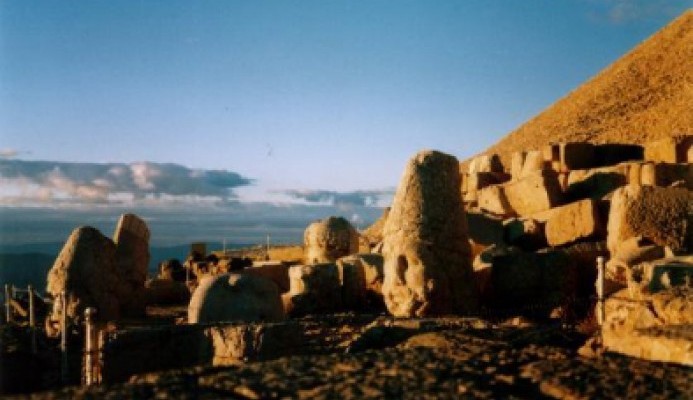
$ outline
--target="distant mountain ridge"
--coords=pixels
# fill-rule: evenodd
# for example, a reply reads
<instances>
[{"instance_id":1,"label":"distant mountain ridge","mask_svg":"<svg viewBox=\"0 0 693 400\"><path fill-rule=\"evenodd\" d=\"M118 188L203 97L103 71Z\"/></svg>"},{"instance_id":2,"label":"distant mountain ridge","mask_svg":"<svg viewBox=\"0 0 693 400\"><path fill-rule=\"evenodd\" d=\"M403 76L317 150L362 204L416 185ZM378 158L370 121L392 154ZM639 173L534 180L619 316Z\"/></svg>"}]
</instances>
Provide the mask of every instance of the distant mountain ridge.
<instances>
[{"instance_id":1,"label":"distant mountain ridge","mask_svg":"<svg viewBox=\"0 0 693 400\"><path fill-rule=\"evenodd\" d=\"M509 166L508 160L513 152L537 149L546 144L562 142L619 143L640 144L666 137L693 134L693 10L689 9L676 19L579 87L522 125L484 152L488 154L496 153L500 155L504 165Z\"/></svg>"},{"instance_id":2,"label":"distant mountain ridge","mask_svg":"<svg viewBox=\"0 0 693 400\"><path fill-rule=\"evenodd\" d=\"M64 243L57 242L53 243L39 243L16 245L0 245L0 287L7 283L20 287L26 287L29 283L41 292L45 290L47 273L52 266ZM151 258L149 268L150 275L154 275L157 270L158 263L167 259L176 258L183 261L188 254L191 245L163 246L154 246L150 247ZM208 251L223 249L223 243L207 243ZM245 248L251 246L250 244L228 244L229 249Z\"/></svg>"}]
</instances>

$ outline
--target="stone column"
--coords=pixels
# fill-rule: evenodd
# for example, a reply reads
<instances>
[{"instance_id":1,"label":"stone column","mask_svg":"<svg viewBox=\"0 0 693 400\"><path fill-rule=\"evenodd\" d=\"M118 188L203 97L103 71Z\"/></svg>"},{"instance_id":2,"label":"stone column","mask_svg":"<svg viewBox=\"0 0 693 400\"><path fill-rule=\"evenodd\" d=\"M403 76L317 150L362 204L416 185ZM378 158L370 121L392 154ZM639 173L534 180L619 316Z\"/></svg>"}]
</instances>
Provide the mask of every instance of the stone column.
<instances>
[{"instance_id":1,"label":"stone column","mask_svg":"<svg viewBox=\"0 0 693 400\"><path fill-rule=\"evenodd\" d=\"M383 294L388 309L393 315L405 317L450 314L468 314L476 311L478 299L471 261L471 252L467 234L466 218L460 195L460 178L458 162L455 157L435 151L422 151L409 161L397 190L389 216L385 224L383 238L384 273Z\"/></svg>"}]
</instances>

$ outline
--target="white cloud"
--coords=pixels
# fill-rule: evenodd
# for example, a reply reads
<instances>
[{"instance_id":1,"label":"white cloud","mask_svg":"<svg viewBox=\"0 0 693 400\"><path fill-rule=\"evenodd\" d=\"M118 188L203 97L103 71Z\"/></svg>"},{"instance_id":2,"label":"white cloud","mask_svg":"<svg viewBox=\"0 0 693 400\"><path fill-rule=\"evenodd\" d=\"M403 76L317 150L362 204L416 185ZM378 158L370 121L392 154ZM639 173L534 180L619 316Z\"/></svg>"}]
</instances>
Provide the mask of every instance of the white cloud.
<instances>
[{"instance_id":1,"label":"white cloud","mask_svg":"<svg viewBox=\"0 0 693 400\"><path fill-rule=\"evenodd\" d=\"M672 18L691 6L690 0L587 0L595 6L591 16L594 20L603 21L615 24L621 24L661 17Z\"/></svg>"},{"instance_id":2,"label":"white cloud","mask_svg":"<svg viewBox=\"0 0 693 400\"><path fill-rule=\"evenodd\" d=\"M7 148L3 148L5 149L0 149L0 159L10 159L15 157L19 155L19 151L18 151L14 149Z\"/></svg>"},{"instance_id":3,"label":"white cloud","mask_svg":"<svg viewBox=\"0 0 693 400\"><path fill-rule=\"evenodd\" d=\"M219 204L236 199L235 188L251 184L251 180L231 171L191 169L177 164L164 164L145 162L126 164L67 163L44 161L28 161L12 159L0 159L0 204L84 204L160 204L198 203Z\"/></svg>"}]
</instances>

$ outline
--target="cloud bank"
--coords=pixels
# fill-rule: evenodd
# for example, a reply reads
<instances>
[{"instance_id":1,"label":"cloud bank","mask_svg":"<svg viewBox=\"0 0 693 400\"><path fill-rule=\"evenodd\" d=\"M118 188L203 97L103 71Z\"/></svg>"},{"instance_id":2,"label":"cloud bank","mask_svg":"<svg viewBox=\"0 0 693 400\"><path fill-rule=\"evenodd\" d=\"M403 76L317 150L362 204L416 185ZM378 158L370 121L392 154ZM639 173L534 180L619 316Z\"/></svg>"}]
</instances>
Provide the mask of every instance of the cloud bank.
<instances>
[{"instance_id":1,"label":"cloud bank","mask_svg":"<svg viewBox=\"0 0 693 400\"><path fill-rule=\"evenodd\" d=\"M163 164L148 162L95 164L97 163L74 163L43 161L29 161L0 158L0 205L55 204L125 204L192 203L222 203L236 200L235 188L251 184L252 180L230 171L193 169L177 164Z\"/></svg>"},{"instance_id":2,"label":"cloud bank","mask_svg":"<svg viewBox=\"0 0 693 400\"><path fill-rule=\"evenodd\" d=\"M384 207L390 202L394 193L394 189L387 189L383 190L362 190L346 192L342 192L323 190L287 190L280 192L294 199L300 200L310 204L328 205L343 209L347 209L353 207Z\"/></svg>"}]
</instances>

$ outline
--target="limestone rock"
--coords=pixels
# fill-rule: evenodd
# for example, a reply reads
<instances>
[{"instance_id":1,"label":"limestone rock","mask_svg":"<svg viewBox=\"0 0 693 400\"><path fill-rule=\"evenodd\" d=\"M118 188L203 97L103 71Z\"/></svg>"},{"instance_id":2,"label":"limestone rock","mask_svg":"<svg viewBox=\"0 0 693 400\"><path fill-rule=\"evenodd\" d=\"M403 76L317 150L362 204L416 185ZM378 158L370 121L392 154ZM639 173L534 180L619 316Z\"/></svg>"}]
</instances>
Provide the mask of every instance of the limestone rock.
<instances>
[{"instance_id":1,"label":"limestone rock","mask_svg":"<svg viewBox=\"0 0 693 400\"><path fill-rule=\"evenodd\" d=\"M528 152L525 157L520 176L522 178L535 175L547 169L549 169L543 155L542 151L537 150L533 150Z\"/></svg>"},{"instance_id":2,"label":"limestone rock","mask_svg":"<svg viewBox=\"0 0 693 400\"><path fill-rule=\"evenodd\" d=\"M642 185L670 187L674 184L681 184L679 185L693 191L693 163L676 164L647 162L640 165L639 183Z\"/></svg>"},{"instance_id":3,"label":"limestone rock","mask_svg":"<svg viewBox=\"0 0 693 400\"><path fill-rule=\"evenodd\" d=\"M644 152L645 160L657 162L676 163L692 163L693 161L689 156L693 147L693 136L683 136L679 137L668 137L652 142L646 143L644 147Z\"/></svg>"},{"instance_id":4,"label":"limestone rock","mask_svg":"<svg viewBox=\"0 0 693 400\"><path fill-rule=\"evenodd\" d=\"M307 263L315 264L320 263L334 262L341 257L357 253L359 244L358 233L347 220L341 217L331 217L314 222L308 226L304 234L305 252L305 256Z\"/></svg>"},{"instance_id":5,"label":"limestone rock","mask_svg":"<svg viewBox=\"0 0 693 400\"><path fill-rule=\"evenodd\" d=\"M358 259L341 258L336 263L338 271L341 290L341 303L343 308L347 310L358 310L362 309L365 303L366 293L366 283L364 267Z\"/></svg>"},{"instance_id":6,"label":"limestone rock","mask_svg":"<svg viewBox=\"0 0 693 400\"><path fill-rule=\"evenodd\" d=\"M604 229L597 207L596 202L590 199L586 199L559 207L551 218L547 221L545 229L547 241L550 246L558 246L574 242L582 239L593 238L597 237L603 233Z\"/></svg>"},{"instance_id":7,"label":"limestone rock","mask_svg":"<svg viewBox=\"0 0 693 400\"><path fill-rule=\"evenodd\" d=\"M511 175L513 180L519 179L522 175L522 171L525 161L527 154L526 152L521 151L519 152L513 152L511 159Z\"/></svg>"},{"instance_id":8,"label":"limestone rock","mask_svg":"<svg viewBox=\"0 0 693 400\"><path fill-rule=\"evenodd\" d=\"M597 200L602 198L620 187L624 186L630 182L631 168L638 165L637 163L624 163L613 166L579 170L573 170L569 172L565 196L569 201L574 201L589 198Z\"/></svg>"},{"instance_id":9,"label":"limestone rock","mask_svg":"<svg viewBox=\"0 0 693 400\"><path fill-rule=\"evenodd\" d=\"M384 306L382 293L383 275L383 257L378 254L357 254L340 259L337 264L340 270L340 279L342 287L342 297L344 306L348 309L363 309L371 311L376 311L383 310ZM354 278L359 279L360 281L353 280Z\"/></svg>"},{"instance_id":10,"label":"limestone rock","mask_svg":"<svg viewBox=\"0 0 693 400\"><path fill-rule=\"evenodd\" d=\"M693 256L681 256L643 262L634 266L628 275L628 285L630 296L637 296L645 293L653 293L679 286L687 286L693 289Z\"/></svg>"},{"instance_id":11,"label":"limestone rock","mask_svg":"<svg viewBox=\"0 0 693 400\"><path fill-rule=\"evenodd\" d=\"M135 214L123 214L119 220L113 238L116 248L116 260L118 272L122 279L122 283L118 286L120 290L118 295L122 303L122 311L124 316L140 316L144 314L145 301L144 284L147 277L147 270L150 258L149 247L150 232L145 222Z\"/></svg>"},{"instance_id":12,"label":"limestone rock","mask_svg":"<svg viewBox=\"0 0 693 400\"><path fill-rule=\"evenodd\" d=\"M622 243L631 237L642 237L660 246L669 246L675 253L685 253L693 251L693 192L683 188L662 188L658 187L629 185L616 190L612 199L608 222L608 234L607 243L611 254L616 254Z\"/></svg>"},{"instance_id":13,"label":"limestone rock","mask_svg":"<svg viewBox=\"0 0 693 400\"><path fill-rule=\"evenodd\" d=\"M548 210L558 205L560 201L561 191L556 174L552 171L546 171L528 175L519 180L503 184L502 187L506 198L510 206L517 216L530 216L533 214Z\"/></svg>"},{"instance_id":14,"label":"limestone rock","mask_svg":"<svg viewBox=\"0 0 693 400\"><path fill-rule=\"evenodd\" d=\"M67 305L67 315L70 320L80 320L86 307L94 307L98 310L97 319L108 321L120 318L120 300L118 296L121 280L118 274L115 258L116 249L112 241L96 229L92 227L81 227L74 230L64 245L48 275L47 291L56 300L62 291L66 292L68 296ZM49 317L49 321L59 321L62 314L60 301L55 301L53 311Z\"/></svg>"},{"instance_id":15,"label":"limestone rock","mask_svg":"<svg viewBox=\"0 0 693 400\"><path fill-rule=\"evenodd\" d=\"M289 268L290 289L289 294L290 305L289 306L292 315L303 315L312 313L331 312L338 310L341 306L341 291L339 274L339 270L336 264L332 263L326 263L324 264L302 265L293 266Z\"/></svg>"},{"instance_id":16,"label":"limestone rock","mask_svg":"<svg viewBox=\"0 0 693 400\"><path fill-rule=\"evenodd\" d=\"M491 155L482 155L478 156L471 160L468 170L469 174L482 173L489 173L504 172L502 164L497 154L493 154Z\"/></svg>"},{"instance_id":17,"label":"limestone rock","mask_svg":"<svg viewBox=\"0 0 693 400\"><path fill-rule=\"evenodd\" d=\"M484 188L494 185L506 182L509 178L509 176L503 173L495 172L477 172L475 173L466 174L463 179L465 186L463 192L476 192Z\"/></svg>"},{"instance_id":18,"label":"limestone rock","mask_svg":"<svg viewBox=\"0 0 693 400\"><path fill-rule=\"evenodd\" d=\"M659 259L664 257L664 247L653 244L642 237L632 237L620 243L616 252L612 256L606 264L605 273L605 279L612 282L615 287L623 288L627 285L628 277L631 272L632 267L643 262Z\"/></svg>"},{"instance_id":19,"label":"limestone rock","mask_svg":"<svg viewBox=\"0 0 693 400\"><path fill-rule=\"evenodd\" d=\"M501 186L493 185L495 186L490 186L478 192L477 203L478 208L485 212L498 216L505 217L509 217L516 214L508 202L503 189Z\"/></svg>"},{"instance_id":20,"label":"limestone rock","mask_svg":"<svg viewBox=\"0 0 693 400\"><path fill-rule=\"evenodd\" d=\"M361 233L361 237L366 239L371 249L381 242L383 238L383 229L388 216L390 211L390 207L386 207L379 219Z\"/></svg>"},{"instance_id":21,"label":"limestone rock","mask_svg":"<svg viewBox=\"0 0 693 400\"><path fill-rule=\"evenodd\" d=\"M290 355L294 353L296 348L302 345L302 328L296 323L286 322L284 323L272 323L229 325L215 326L208 328L208 335L211 336L213 351L212 365L217 366L235 365L249 361L261 361Z\"/></svg>"},{"instance_id":22,"label":"limestone rock","mask_svg":"<svg viewBox=\"0 0 693 400\"><path fill-rule=\"evenodd\" d=\"M663 362L673 362L693 366L693 288L683 286L672 288L651 294L638 294L636 298L631 297L628 289L623 289L607 299L605 306L606 320L602 328L603 345L607 351L613 351L636 357Z\"/></svg>"},{"instance_id":23,"label":"limestone rock","mask_svg":"<svg viewBox=\"0 0 693 400\"><path fill-rule=\"evenodd\" d=\"M460 197L460 176L458 170L458 162L455 157L434 151L422 151L412 158L407 165L395 196L390 214L384 228L384 274L383 293L388 310L395 316L422 316L439 314L471 312L476 309L478 299L473 279L467 230L466 219Z\"/></svg>"},{"instance_id":24,"label":"limestone rock","mask_svg":"<svg viewBox=\"0 0 693 400\"><path fill-rule=\"evenodd\" d=\"M234 274L230 273L213 277L206 277L202 279L193 294L188 309L188 323L199 323L229 321L264 321L273 322L285 319L284 310L277 286L269 279L257 276Z\"/></svg>"}]
</instances>

